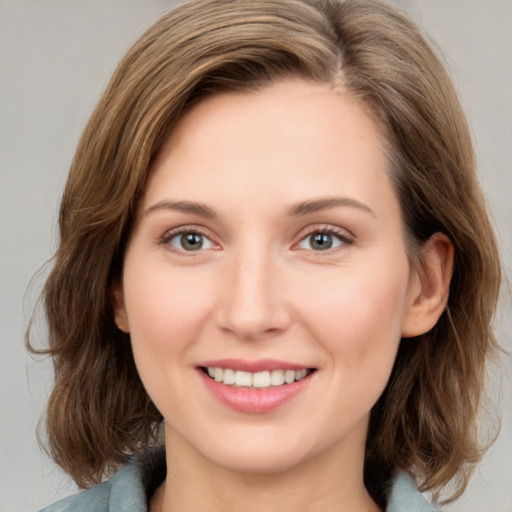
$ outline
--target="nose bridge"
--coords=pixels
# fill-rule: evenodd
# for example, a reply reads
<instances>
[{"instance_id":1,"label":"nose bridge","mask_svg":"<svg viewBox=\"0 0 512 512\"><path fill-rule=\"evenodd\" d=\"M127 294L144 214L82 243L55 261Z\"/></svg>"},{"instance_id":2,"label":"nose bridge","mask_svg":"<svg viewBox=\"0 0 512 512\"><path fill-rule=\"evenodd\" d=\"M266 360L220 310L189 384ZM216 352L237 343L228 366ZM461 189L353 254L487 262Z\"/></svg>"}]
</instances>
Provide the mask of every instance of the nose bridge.
<instances>
[{"instance_id":1,"label":"nose bridge","mask_svg":"<svg viewBox=\"0 0 512 512\"><path fill-rule=\"evenodd\" d=\"M280 280L277 258L271 249L253 240L246 243L235 250L229 259L229 269L226 276L224 300L220 306L220 324L222 328L227 329L246 339L256 338L283 330L289 321L289 316L283 291L279 284Z\"/></svg>"}]
</instances>

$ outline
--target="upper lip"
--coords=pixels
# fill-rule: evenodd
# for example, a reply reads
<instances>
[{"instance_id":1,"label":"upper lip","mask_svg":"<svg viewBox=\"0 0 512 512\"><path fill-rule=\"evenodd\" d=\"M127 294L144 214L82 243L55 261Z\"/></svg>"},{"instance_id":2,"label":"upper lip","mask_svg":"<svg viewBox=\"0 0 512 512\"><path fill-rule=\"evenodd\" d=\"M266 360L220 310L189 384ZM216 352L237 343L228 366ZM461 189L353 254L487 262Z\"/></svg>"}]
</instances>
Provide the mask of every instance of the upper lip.
<instances>
[{"instance_id":1,"label":"upper lip","mask_svg":"<svg viewBox=\"0 0 512 512\"><path fill-rule=\"evenodd\" d=\"M246 360L229 358L231 359L224 359L204 361L199 364L200 367L216 367L224 369L230 369L244 371L253 373L257 372L279 370L295 370L310 369L312 367L301 364L273 359Z\"/></svg>"}]
</instances>

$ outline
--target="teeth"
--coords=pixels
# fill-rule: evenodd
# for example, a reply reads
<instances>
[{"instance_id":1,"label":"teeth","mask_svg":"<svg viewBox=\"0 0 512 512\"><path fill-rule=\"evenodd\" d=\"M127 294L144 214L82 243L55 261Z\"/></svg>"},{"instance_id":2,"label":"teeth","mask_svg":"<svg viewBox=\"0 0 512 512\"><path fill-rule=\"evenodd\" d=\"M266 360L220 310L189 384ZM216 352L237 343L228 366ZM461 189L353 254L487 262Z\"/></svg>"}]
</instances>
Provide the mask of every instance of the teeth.
<instances>
[{"instance_id":1,"label":"teeth","mask_svg":"<svg viewBox=\"0 0 512 512\"><path fill-rule=\"evenodd\" d=\"M223 383L228 385L232 385L236 383L235 373L233 370L229 369L225 369L223 375Z\"/></svg>"},{"instance_id":2,"label":"teeth","mask_svg":"<svg viewBox=\"0 0 512 512\"><path fill-rule=\"evenodd\" d=\"M235 374L235 384L238 386L252 386L252 374L248 372L242 371L236 371Z\"/></svg>"},{"instance_id":3,"label":"teeth","mask_svg":"<svg viewBox=\"0 0 512 512\"><path fill-rule=\"evenodd\" d=\"M308 373L307 369L303 369L298 371L297 371L295 376L295 380L297 381L302 380L305 376L306 378L307 373Z\"/></svg>"},{"instance_id":4,"label":"teeth","mask_svg":"<svg viewBox=\"0 0 512 512\"><path fill-rule=\"evenodd\" d=\"M270 374L267 370L262 372L258 372L253 374L252 379L252 386L257 388L270 387Z\"/></svg>"},{"instance_id":5,"label":"teeth","mask_svg":"<svg viewBox=\"0 0 512 512\"><path fill-rule=\"evenodd\" d=\"M290 384L294 382L295 380L295 374L296 372L292 370L286 370L284 374L284 379L287 384Z\"/></svg>"},{"instance_id":6,"label":"teeth","mask_svg":"<svg viewBox=\"0 0 512 512\"><path fill-rule=\"evenodd\" d=\"M300 381L307 376L309 372L307 369L296 370L282 370L264 371L252 373L244 371L229 369L225 369L217 367L207 367L207 372L210 377L218 382L222 382L227 385L233 385L240 387L267 388L273 386L279 386L285 384L290 384L296 381Z\"/></svg>"},{"instance_id":7,"label":"teeth","mask_svg":"<svg viewBox=\"0 0 512 512\"><path fill-rule=\"evenodd\" d=\"M281 385L285 383L284 374L285 373L281 370L273 370L270 374L270 384L273 386L277 386Z\"/></svg>"}]
</instances>

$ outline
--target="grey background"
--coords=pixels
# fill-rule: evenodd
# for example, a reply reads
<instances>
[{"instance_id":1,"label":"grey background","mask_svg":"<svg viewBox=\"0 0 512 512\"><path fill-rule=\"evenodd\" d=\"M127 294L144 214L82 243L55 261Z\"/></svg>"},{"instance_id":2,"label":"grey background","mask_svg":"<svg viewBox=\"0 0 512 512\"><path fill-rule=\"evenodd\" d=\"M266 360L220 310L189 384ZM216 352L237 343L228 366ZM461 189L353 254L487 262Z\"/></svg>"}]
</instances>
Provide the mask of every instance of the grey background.
<instances>
[{"instance_id":1,"label":"grey background","mask_svg":"<svg viewBox=\"0 0 512 512\"><path fill-rule=\"evenodd\" d=\"M29 286L32 276L56 247L56 223L59 197L78 137L92 109L116 64L130 45L152 21L173 4L170 0L0 0L0 401L0 512L29 512L76 490L38 448L35 432L51 383L51 367L48 361L36 362L25 353L23 333L45 272ZM395 0L439 43L458 87L475 135L482 179L500 235L504 260L509 277L512 269L512 86L512 0ZM490 395L502 418L501 433L479 468L465 497L446 509L455 512L512 512L512 359L504 355L498 366L491 368ZM504 302L498 324L498 336L504 348L512 350L512 324L509 301Z\"/></svg>"}]
</instances>

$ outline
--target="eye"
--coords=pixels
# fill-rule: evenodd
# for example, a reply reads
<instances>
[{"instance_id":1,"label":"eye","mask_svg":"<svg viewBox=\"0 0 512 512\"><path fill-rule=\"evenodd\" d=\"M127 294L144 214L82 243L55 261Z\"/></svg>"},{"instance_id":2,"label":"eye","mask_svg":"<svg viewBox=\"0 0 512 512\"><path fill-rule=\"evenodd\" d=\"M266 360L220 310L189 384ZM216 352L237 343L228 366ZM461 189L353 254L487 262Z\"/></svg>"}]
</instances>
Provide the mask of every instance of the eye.
<instances>
[{"instance_id":1,"label":"eye","mask_svg":"<svg viewBox=\"0 0 512 512\"><path fill-rule=\"evenodd\" d=\"M175 250L179 251L192 252L201 250L214 248L214 244L207 236L200 232L192 230L177 232L168 234L163 241L165 244L170 246Z\"/></svg>"},{"instance_id":2,"label":"eye","mask_svg":"<svg viewBox=\"0 0 512 512\"><path fill-rule=\"evenodd\" d=\"M343 245L350 245L354 241L346 235L331 229L324 229L322 230L317 230L309 234L300 240L297 246L298 248L303 249L317 251L326 251L330 249L334 249Z\"/></svg>"}]
</instances>

